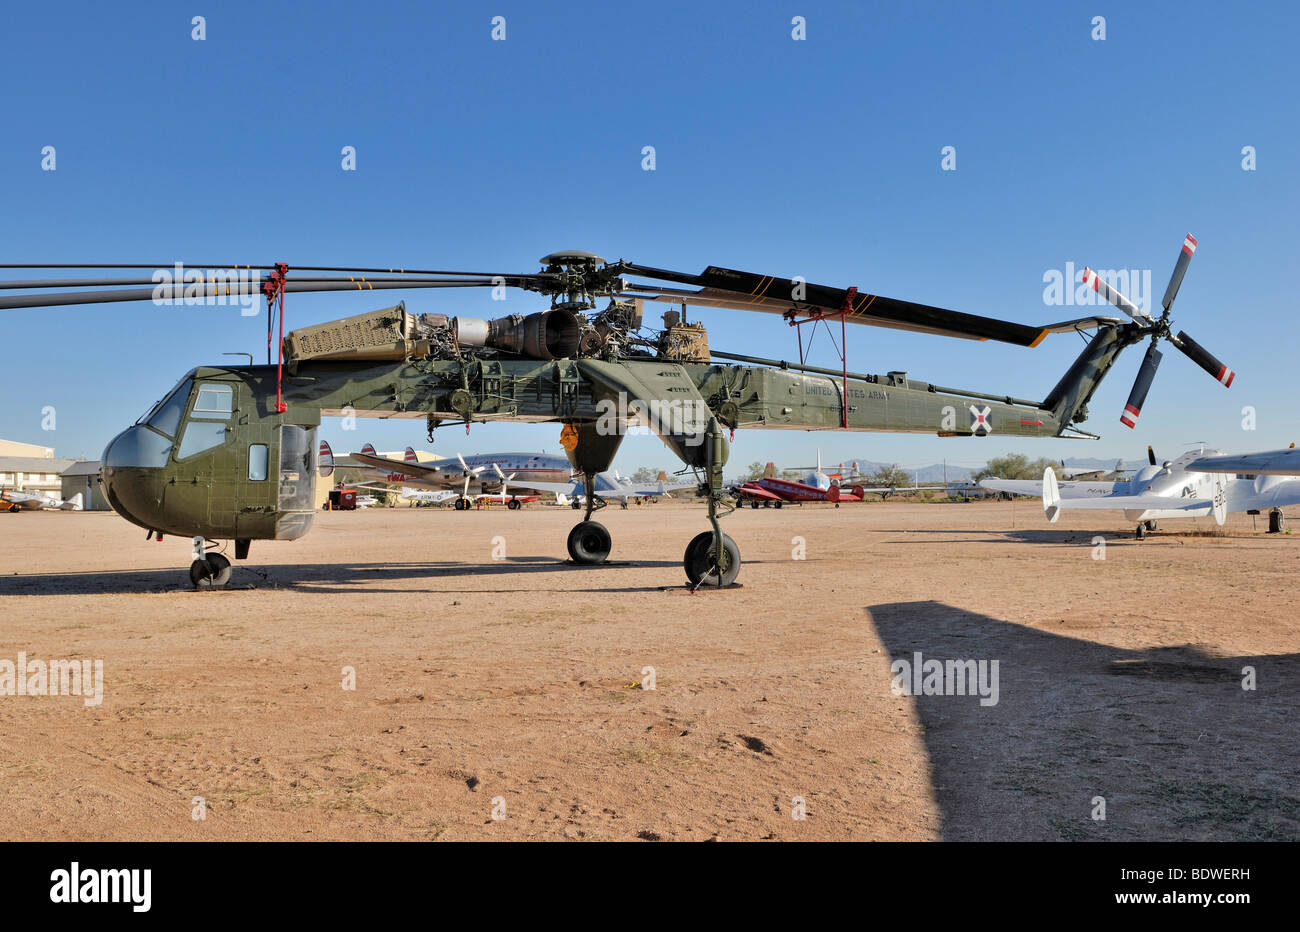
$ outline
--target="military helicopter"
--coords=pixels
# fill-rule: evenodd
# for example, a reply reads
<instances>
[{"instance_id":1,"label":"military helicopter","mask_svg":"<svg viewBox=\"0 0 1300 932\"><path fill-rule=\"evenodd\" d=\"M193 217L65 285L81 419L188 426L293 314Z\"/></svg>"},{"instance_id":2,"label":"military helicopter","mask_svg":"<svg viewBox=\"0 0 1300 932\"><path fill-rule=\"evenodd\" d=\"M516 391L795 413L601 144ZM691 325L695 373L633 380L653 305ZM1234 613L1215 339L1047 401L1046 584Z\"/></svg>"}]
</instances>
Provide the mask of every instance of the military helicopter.
<instances>
[{"instance_id":1,"label":"military helicopter","mask_svg":"<svg viewBox=\"0 0 1300 932\"><path fill-rule=\"evenodd\" d=\"M1075 426L1087 418L1087 403L1123 349L1150 335L1153 342L1133 393L1149 388L1157 339L1167 338L1219 379L1225 367L1184 335L1169 337L1169 308L1191 253L1183 249L1159 320L1148 317L1094 275L1091 284L1131 319L1097 316L1036 327L845 289L710 266L698 274L675 272L576 250L545 255L539 272L514 274L315 266L199 264L120 264L2 265L14 269L155 270L151 278L84 278L0 282L0 289L29 292L0 297L0 310L142 300L208 302L264 296L268 307L268 364L200 366L189 371L149 412L111 441L103 453L103 487L113 509L154 536L170 534L195 538L190 578L199 587L223 586L230 578L230 560L205 548L210 539L233 539L235 559L246 559L253 539L293 540L307 533L313 519L318 450L316 431L323 415L423 419L431 440L436 427L498 421L557 422L568 460L587 477L584 519L568 534L567 549L574 564L602 564L613 549L611 534L591 515L605 504L591 483L609 467L628 427L645 424L693 471L702 473L710 527L690 540L682 563L691 588L731 586L741 567L740 550L718 522L736 506L722 485L731 432L744 428L935 433L941 436L1097 437ZM1035 347L1050 333L1096 331L1067 372L1042 401L936 386L895 371L879 375L850 372L843 351L847 323ZM513 288L550 297L550 308L493 320L407 312L405 303L284 333L284 298L289 293L431 288ZM800 363L711 350L703 324L686 322L688 306L781 314L800 333ZM804 364L803 327L840 327L840 370ZM675 305L657 331L643 326L644 309L650 301ZM68 286L107 289L67 292Z\"/></svg>"}]
</instances>

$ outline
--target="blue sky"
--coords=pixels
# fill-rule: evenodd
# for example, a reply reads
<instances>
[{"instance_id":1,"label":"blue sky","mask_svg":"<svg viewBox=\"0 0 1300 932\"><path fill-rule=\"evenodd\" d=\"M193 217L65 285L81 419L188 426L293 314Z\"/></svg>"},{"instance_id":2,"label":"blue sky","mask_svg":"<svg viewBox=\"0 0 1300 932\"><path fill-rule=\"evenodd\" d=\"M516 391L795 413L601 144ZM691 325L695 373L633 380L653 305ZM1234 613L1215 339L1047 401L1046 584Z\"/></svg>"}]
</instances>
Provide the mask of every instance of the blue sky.
<instances>
[{"instance_id":1,"label":"blue sky","mask_svg":"<svg viewBox=\"0 0 1300 932\"><path fill-rule=\"evenodd\" d=\"M275 262L533 271L542 254L573 247L689 272L713 264L837 285L1035 324L1076 316L1077 308L1044 306L1044 272L1067 265L1150 270L1157 302L1187 231L1201 242L1175 308L1175 321L1240 373L1227 391L1170 348L1135 433L1117 421L1142 354L1130 349L1095 397L1087 424L1101 442L958 440L903 435L740 431L732 459L808 463L820 445L824 458L979 464L995 454L1140 458L1147 443L1172 454L1200 439L1230 451L1281 447L1300 435L1300 405L1295 388L1300 67L1292 49L1300 18L1293 4L1104 3L1000 4L671 3L423 3L221 4L12 5L4 14L0 82L6 104L0 146L0 261ZM53 445L58 455L93 457L194 364L223 361L222 351L264 352L266 319L220 308L158 308L146 303L8 312L0 385L0 437ZM873 373L897 368L938 384L1042 398L1081 347L1075 336L1054 336L1034 350L854 327L849 368ZM778 318L721 310L706 315L714 348L784 358L798 355L793 334ZM557 426L493 425L439 434L437 452L559 448ZM504 306L479 293L409 292L408 309L489 316L540 309L543 299L518 293ZM336 451L369 440L379 448L426 447L421 423L363 421L355 436L325 424ZM386 302L345 296L288 296L289 326L360 312ZM654 437L628 438L616 466L670 466L673 458ZM1256 406L1258 430L1242 432L1242 406ZM56 147L57 171L41 171L41 147ZM942 147L956 147L957 170L940 171ZM357 171L342 171L340 149L356 147ZM656 147L656 171L641 171L642 146ZM191 40L191 16L205 16L207 39ZM506 41L490 39L494 15L506 17ZM56 407L57 430L40 430L45 405ZM791 40L793 16L805 16L807 40ZM1255 147L1257 170L1242 171L1242 147ZM1095 15L1106 16L1106 40L1091 39ZM823 336L813 361L835 364Z\"/></svg>"}]
</instances>

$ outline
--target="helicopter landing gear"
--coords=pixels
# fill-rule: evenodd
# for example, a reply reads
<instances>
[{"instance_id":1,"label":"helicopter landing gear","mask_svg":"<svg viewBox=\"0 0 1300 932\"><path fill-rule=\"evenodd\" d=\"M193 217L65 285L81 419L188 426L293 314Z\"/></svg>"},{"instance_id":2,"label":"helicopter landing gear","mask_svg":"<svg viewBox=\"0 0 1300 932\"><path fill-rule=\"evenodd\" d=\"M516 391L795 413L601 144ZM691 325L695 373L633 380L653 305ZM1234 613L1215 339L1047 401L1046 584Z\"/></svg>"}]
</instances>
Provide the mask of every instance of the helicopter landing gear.
<instances>
[{"instance_id":1,"label":"helicopter landing gear","mask_svg":"<svg viewBox=\"0 0 1300 932\"><path fill-rule=\"evenodd\" d=\"M704 531L693 538L686 548L683 564L687 576L693 588L704 586L721 588L731 585L738 575L740 568L740 555L738 547L729 536L722 534L724 557L722 561L716 561L714 553L714 531Z\"/></svg>"},{"instance_id":2,"label":"helicopter landing gear","mask_svg":"<svg viewBox=\"0 0 1300 932\"><path fill-rule=\"evenodd\" d=\"M601 524L591 520L591 513L606 506L606 502L595 494L594 483L595 472L589 470L585 475L585 488L586 510L584 520L575 526L569 533L567 544L568 552L573 562L586 565L599 564L605 562L612 548L612 538L608 530Z\"/></svg>"},{"instance_id":3,"label":"helicopter landing gear","mask_svg":"<svg viewBox=\"0 0 1300 932\"><path fill-rule=\"evenodd\" d=\"M1268 533L1284 533L1286 524L1285 516L1281 508L1274 508L1269 510L1269 518Z\"/></svg>"},{"instance_id":4,"label":"helicopter landing gear","mask_svg":"<svg viewBox=\"0 0 1300 932\"><path fill-rule=\"evenodd\" d=\"M608 530L600 523L588 520L575 525L568 535L567 547L571 559L576 563L588 565L604 563L612 548L612 538Z\"/></svg>"},{"instance_id":5,"label":"helicopter landing gear","mask_svg":"<svg viewBox=\"0 0 1300 932\"><path fill-rule=\"evenodd\" d=\"M219 553L206 554L204 550L204 539L197 536L194 540L195 550L195 558L190 567L189 573L192 584L199 589L223 587L230 581L232 570L230 562L226 557Z\"/></svg>"},{"instance_id":6,"label":"helicopter landing gear","mask_svg":"<svg viewBox=\"0 0 1300 932\"><path fill-rule=\"evenodd\" d=\"M741 563L739 548L733 540L722 532L718 519L736 509L724 493L722 471L727 459L728 443L721 425L715 416L709 420L705 432L705 464L707 481L703 489L708 495L708 516L713 530L703 532L692 539L685 551L683 565L693 592L704 586L722 588L733 585L738 575Z\"/></svg>"}]
</instances>

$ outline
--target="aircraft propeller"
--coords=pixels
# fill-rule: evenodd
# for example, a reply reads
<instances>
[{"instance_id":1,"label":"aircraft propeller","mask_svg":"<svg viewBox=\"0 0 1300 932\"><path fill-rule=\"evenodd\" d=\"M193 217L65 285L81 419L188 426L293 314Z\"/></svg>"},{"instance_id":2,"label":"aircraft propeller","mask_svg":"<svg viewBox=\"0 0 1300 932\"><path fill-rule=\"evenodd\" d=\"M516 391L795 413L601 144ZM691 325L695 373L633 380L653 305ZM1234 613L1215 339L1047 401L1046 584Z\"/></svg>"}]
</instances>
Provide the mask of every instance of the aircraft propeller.
<instances>
[{"instance_id":1,"label":"aircraft propeller","mask_svg":"<svg viewBox=\"0 0 1300 932\"><path fill-rule=\"evenodd\" d=\"M1120 420L1127 427L1134 428L1162 357L1157 345L1163 337L1226 387L1231 387L1235 373L1182 330L1172 335L1170 327L1171 309L1197 245L1195 237L1187 233L1162 301L1163 313L1158 319L1153 318L1086 266L1082 278L1082 282L1138 323L1149 329L1152 340L1137 375Z\"/></svg>"},{"instance_id":2,"label":"aircraft propeller","mask_svg":"<svg viewBox=\"0 0 1300 932\"><path fill-rule=\"evenodd\" d=\"M492 465L498 477L500 478L502 486L502 496L503 500L507 498L508 483L518 474L512 472L508 477L503 473L499 465L495 461Z\"/></svg>"}]
</instances>

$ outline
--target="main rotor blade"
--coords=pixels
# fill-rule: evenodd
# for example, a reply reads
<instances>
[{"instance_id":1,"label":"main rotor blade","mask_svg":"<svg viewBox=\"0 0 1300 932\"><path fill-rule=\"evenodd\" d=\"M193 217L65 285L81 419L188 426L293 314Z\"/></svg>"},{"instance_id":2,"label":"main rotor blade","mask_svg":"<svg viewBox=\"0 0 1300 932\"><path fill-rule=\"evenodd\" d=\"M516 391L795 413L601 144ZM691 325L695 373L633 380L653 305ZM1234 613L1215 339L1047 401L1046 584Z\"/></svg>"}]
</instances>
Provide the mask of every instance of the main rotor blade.
<instances>
[{"instance_id":1,"label":"main rotor blade","mask_svg":"<svg viewBox=\"0 0 1300 932\"><path fill-rule=\"evenodd\" d=\"M1113 305L1135 320L1144 323L1149 323L1152 318L1121 293L1104 280L1089 267L1085 267L1082 276L1082 283L1086 286L1091 288Z\"/></svg>"},{"instance_id":2,"label":"main rotor blade","mask_svg":"<svg viewBox=\"0 0 1300 932\"><path fill-rule=\"evenodd\" d=\"M1034 347L1048 334L1045 329L887 297L711 266L698 276L630 264L626 270L655 279L701 286L699 291L644 285L627 285L628 291L650 300L780 314L818 314L832 315L846 310L846 320L854 323L982 340L993 340Z\"/></svg>"},{"instance_id":3,"label":"main rotor blade","mask_svg":"<svg viewBox=\"0 0 1300 932\"><path fill-rule=\"evenodd\" d=\"M1174 337L1170 338L1171 342L1185 354L1226 387L1230 387L1235 377L1235 372L1222 363L1207 350L1195 341L1182 330Z\"/></svg>"},{"instance_id":4,"label":"main rotor blade","mask_svg":"<svg viewBox=\"0 0 1300 932\"><path fill-rule=\"evenodd\" d=\"M256 280L226 284L162 284L151 288L61 293L49 293L0 297L0 310L153 300L162 300L174 303L209 298L236 296L262 296L261 283ZM432 280L369 281L360 279L355 281L296 281L291 278L284 285L284 293L476 287L492 287L499 283L490 279L442 281ZM507 279L506 284L518 284Z\"/></svg>"},{"instance_id":5,"label":"main rotor blade","mask_svg":"<svg viewBox=\"0 0 1300 932\"><path fill-rule=\"evenodd\" d=\"M1197 241L1193 235L1188 233L1181 248L1176 264L1166 291L1162 300L1162 308L1168 313L1176 297L1189 264L1197 246Z\"/></svg>"},{"instance_id":6,"label":"main rotor blade","mask_svg":"<svg viewBox=\"0 0 1300 932\"><path fill-rule=\"evenodd\" d=\"M81 287L134 286L155 286L161 283L153 278L103 278L99 279L71 279L21 280L0 281L0 290L49 289ZM467 285L478 285L483 283L476 279L447 279L424 277L408 277L384 274L373 276L366 275L348 276L294 275L291 270L288 280L292 283L347 282L364 291L369 283L385 282L462 284ZM183 283L187 285L219 284L223 286L228 283L216 275L210 274L215 270L206 270L202 279ZM259 275L248 278L258 286L268 279ZM227 273L234 271L243 274L242 270L223 270L218 271ZM531 276L511 276L521 278ZM177 285L183 284L173 279ZM170 282L161 284L170 286Z\"/></svg>"},{"instance_id":7,"label":"main rotor blade","mask_svg":"<svg viewBox=\"0 0 1300 932\"><path fill-rule=\"evenodd\" d=\"M1151 386L1162 356L1153 340L1149 347L1139 370L1120 420L1127 427L1134 429Z\"/></svg>"},{"instance_id":8,"label":"main rotor blade","mask_svg":"<svg viewBox=\"0 0 1300 932\"><path fill-rule=\"evenodd\" d=\"M38 263L34 264L0 263L0 269L172 269L179 264L185 268L236 269L267 271L276 269L276 265L254 265L235 263L178 263L174 260L169 262L144 264L134 263ZM386 268L377 268L309 266L289 264L290 274L296 271L331 272L369 274L392 274L434 276L477 277L504 277L509 278L522 276L492 272L468 272L445 270L425 270L394 267ZM544 276L547 273L529 273Z\"/></svg>"}]
</instances>

